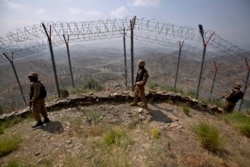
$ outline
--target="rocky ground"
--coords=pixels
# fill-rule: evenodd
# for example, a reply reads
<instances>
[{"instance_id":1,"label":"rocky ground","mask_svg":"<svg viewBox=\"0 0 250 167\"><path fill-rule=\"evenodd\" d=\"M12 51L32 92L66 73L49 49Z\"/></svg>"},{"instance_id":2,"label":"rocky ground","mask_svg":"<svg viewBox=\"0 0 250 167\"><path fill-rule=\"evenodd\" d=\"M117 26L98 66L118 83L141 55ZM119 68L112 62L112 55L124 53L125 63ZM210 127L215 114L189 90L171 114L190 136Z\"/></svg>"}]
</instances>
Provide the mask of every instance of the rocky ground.
<instances>
[{"instance_id":1,"label":"rocky ground","mask_svg":"<svg viewBox=\"0 0 250 167\"><path fill-rule=\"evenodd\" d=\"M11 162L16 162L21 166L51 166L55 167L70 166L84 166L89 167L106 166L159 167L177 166L184 167L199 167L203 166L234 167L246 167L250 166L250 140L224 121L219 114L213 114L189 108L189 115L184 114L182 105L175 105L168 102L151 102L147 110L143 109L139 106L129 106L129 103L111 103L93 104L84 106L77 106L49 112L49 117L51 121L42 127L35 129L30 128L35 122L30 116L19 123L7 129L2 136L19 134L23 140L16 150L6 156L0 158L0 165L5 166ZM201 147L197 137L191 129L191 127L200 121L215 125L219 130L224 143L220 152L212 153ZM107 145L105 135L112 130L120 134L113 143Z\"/></svg>"}]
</instances>

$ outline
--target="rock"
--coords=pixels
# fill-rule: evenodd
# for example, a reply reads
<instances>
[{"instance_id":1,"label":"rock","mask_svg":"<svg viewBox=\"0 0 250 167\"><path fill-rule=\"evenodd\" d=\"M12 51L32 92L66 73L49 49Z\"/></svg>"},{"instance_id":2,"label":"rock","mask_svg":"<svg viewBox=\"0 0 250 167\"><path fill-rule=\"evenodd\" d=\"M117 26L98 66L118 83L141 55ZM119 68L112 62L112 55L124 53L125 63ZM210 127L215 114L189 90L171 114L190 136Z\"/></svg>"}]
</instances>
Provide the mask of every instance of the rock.
<instances>
[{"instance_id":1,"label":"rock","mask_svg":"<svg viewBox=\"0 0 250 167\"><path fill-rule=\"evenodd\" d=\"M140 121L144 121L145 120L145 116L141 114L138 116L138 117Z\"/></svg>"},{"instance_id":2,"label":"rock","mask_svg":"<svg viewBox=\"0 0 250 167\"><path fill-rule=\"evenodd\" d=\"M137 111L140 115L143 111L143 108L138 108Z\"/></svg>"},{"instance_id":3,"label":"rock","mask_svg":"<svg viewBox=\"0 0 250 167\"><path fill-rule=\"evenodd\" d=\"M174 122L170 124L170 127L173 128L180 126L177 122Z\"/></svg>"},{"instance_id":4,"label":"rock","mask_svg":"<svg viewBox=\"0 0 250 167\"><path fill-rule=\"evenodd\" d=\"M40 155L40 152L37 152L33 155L37 156Z\"/></svg>"}]
</instances>

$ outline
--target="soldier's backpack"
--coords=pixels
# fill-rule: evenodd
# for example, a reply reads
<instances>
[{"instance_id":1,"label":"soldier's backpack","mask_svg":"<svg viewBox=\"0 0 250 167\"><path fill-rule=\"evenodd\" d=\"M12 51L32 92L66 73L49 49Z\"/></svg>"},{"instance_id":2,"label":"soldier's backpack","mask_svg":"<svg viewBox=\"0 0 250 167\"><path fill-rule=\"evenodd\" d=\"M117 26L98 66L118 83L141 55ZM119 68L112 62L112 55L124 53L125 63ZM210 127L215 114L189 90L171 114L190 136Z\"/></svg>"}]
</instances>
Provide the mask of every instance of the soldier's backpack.
<instances>
[{"instance_id":1,"label":"soldier's backpack","mask_svg":"<svg viewBox=\"0 0 250 167\"><path fill-rule=\"evenodd\" d=\"M39 99L40 98L45 98L47 96L47 92L45 86L42 84L40 91Z\"/></svg>"},{"instance_id":2,"label":"soldier's backpack","mask_svg":"<svg viewBox=\"0 0 250 167\"><path fill-rule=\"evenodd\" d=\"M243 92L239 90L232 90L232 92L229 97L228 97L225 99L231 102L236 103L237 103L239 99L242 99L243 97Z\"/></svg>"},{"instance_id":3,"label":"soldier's backpack","mask_svg":"<svg viewBox=\"0 0 250 167\"><path fill-rule=\"evenodd\" d=\"M40 90L40 94L38 98L41 99L46 97L47 96L47 92L45 87L40 81L41 86L42 85ZM36 83L32 84L32 85L30 89L30 95L29 93L30 97L31 100L34 94L34 84Z\"/></svg>"}]
</instances>

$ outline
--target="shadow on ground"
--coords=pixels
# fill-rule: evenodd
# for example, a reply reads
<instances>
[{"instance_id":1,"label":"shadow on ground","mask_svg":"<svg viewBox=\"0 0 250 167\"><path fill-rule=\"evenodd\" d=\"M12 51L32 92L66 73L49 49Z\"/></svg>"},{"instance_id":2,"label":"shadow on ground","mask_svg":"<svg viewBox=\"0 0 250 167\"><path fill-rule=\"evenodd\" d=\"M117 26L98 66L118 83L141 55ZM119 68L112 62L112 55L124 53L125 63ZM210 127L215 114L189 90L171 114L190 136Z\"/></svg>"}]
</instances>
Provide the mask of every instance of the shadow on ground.
<instances>
[{"instance_id":1,"label":"shadow on ground","mask_svg":"<svg viewBox=\"0 0 250 167\"><path fill-rule=\"evenodd\" d=\"M58 134L64 132L64 129L61 123L62 122L56 121L50 121L50 122L45 124L45 125L41 127L41 129L50 133L55 133L53 134L57 133Z\"/></svg>"},{"instance_id":2,"label":"shadow on ground","mask_svg":"<svg viewBox=\"0 0 250 167\"><path fill-rule=\"evenodd\" d=\"M167 115L163 113L159 110L148 109L148 111L152 117L152 121L153 120L160 122L169 123L173 121L172 119L167 116Z\"/></svg>"}]
</instances>

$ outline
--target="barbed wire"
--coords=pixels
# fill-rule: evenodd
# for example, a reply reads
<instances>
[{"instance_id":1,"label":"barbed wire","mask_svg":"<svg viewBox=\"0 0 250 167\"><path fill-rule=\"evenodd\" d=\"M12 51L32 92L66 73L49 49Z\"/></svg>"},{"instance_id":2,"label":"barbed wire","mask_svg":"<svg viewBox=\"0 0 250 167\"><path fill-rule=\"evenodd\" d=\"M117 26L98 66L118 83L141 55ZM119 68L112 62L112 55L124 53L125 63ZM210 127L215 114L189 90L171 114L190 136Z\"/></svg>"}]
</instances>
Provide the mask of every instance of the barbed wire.
<instances>
[{"instance_id":1,"label":"barbed wire","mask_svg":"<svg viewBox=\"0 0 250 167\"><path fill-rule=\"evenodd\" d=\"M46 28L51 27L52 39L54 43L63 43L63 34L69 35L72 41L83 41L104 39L117 38L122 37L122 32L125 27L127 34L129 34L130 24L131 17L127 17L123 19L112 19L93 21L65 22L44 22ZM201 38L198 28L194 28L187 26L181 26L168 23L160 22L154 19L140 18L136 18L134 30L139 34L141 39L145 38L143 39L158 41L162 43L166 42L171 39L175 39L176 41L181 40L197 41L200 42ZM41 24L39 25L28 26L23 28L18 28L6 34L0 38L0 46L1 52L8 50L8 51L20 45L23 49L24 44L29 43L34 41L38 41L38 43L44 43L46 39L46 35L43 29ZM225 54L232 55L237 55L241 53L245 53L246 55L250 55L248 53L222 38L217 34L212 36L209 46L210 45L216 49L221 51ZM208 29L204 34L206 39L214 32Z\"/></svg>"}]
</instances>

